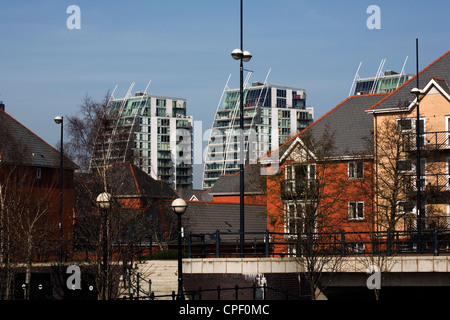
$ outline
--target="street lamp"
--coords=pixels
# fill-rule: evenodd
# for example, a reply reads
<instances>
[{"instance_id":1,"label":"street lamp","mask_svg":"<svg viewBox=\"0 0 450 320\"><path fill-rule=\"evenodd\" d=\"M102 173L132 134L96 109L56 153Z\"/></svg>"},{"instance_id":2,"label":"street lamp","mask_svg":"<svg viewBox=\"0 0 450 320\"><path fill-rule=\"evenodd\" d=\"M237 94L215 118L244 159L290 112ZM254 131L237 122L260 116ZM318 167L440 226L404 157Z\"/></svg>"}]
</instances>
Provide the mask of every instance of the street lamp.
<instances>
[{"instance_id":1,"label":"street lamp","mask_svg":"<svg viewBox=\"0 0 450 320\"><path fill-rule=\"evenodd\" d=\"M417 151L416 168L416 177L417 199L417 212L418 234L418 238L419 252L421 252L421 240L422 216L421 193L422 184L421 181L421 157L420 153L421 143L420 134L421 136L420 127L420 115L419 104L420 100L425 96L424 92L416 87L411 90L411 94L416 97L416 147Z\"/></svg>"},{"instance_id":2,"label":"street lamp","mask_svg":"<svg viewBox=\"0 0 450 320\"><path fill-rule=\"evenodd\" d=\"M243 50L243 0L240 0L240 49L234 49L231 54L232 58L236 60L240 60L240 247L241 257L245 256L244 255L244 164L245 160L244 147L244 124L243 89L243 62L249 62L252 57L251 52Z\"/></svg>"},{"instance_id":3,"label":"street lamp","mask_svg":"<svg viewBox=\"0 0 450 320\"><path fill-rule=\"evenodd\" d=\"M102 238L102 249L103 253L102 270L102 299L104 300L106 299L107 283L107 274L108 252L108 232L107 211L111 208L112 198L111 194L107 193L108 192L103 192L97 196L96 201L101 213L102 223L102 232L101 230Z\"/></svg>"},{"instance_id":4,"label":"street lamp","mask_svg":"<svg viewBox=\"0 0 450 320\"><path fill-rule=\"evenodd\" d=\"M185 213L187 205L185 201L181 198L177 198L172 202L171 206L172 210L178 217L178 294L177 296L178 300L184 300L182 281L182 251L181 240L182 236L181 225L181 216Z\"/></svg>"},{"instance_id":5,"label":"street lamp","mask_svg":"<svg viewBox=\"0 0 450 320\"><path fill-rule=\"evenodd\" d=\"M110 209L112 200L112 198L111 194L105 192L100 194L99 194L96 199L97 205L98 205L100 209L106 210Z\"/></svg>"},{"instance_id":6,"label":"street lamp","mask_svg":"<svg viewBox=\"0 0 450 320\"><path fill-rule=\"evenodd\" d=\"M61 116L57 116L54 118L54 122L61 125L60 149L60 198L59 219L59 230L60 242L59 258L59 262L62 263L62 240L63 236L62 223L63 199L63 117Z\"/></svg>"}]
</instances>

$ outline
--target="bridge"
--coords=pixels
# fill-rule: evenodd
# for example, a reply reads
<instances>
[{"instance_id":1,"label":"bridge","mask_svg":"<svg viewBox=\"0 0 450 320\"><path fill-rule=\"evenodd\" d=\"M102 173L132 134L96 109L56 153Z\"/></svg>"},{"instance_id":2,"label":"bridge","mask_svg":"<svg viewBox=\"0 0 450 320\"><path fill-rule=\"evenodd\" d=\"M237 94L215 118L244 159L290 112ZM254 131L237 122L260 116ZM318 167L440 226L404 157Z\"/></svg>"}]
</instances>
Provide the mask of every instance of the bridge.
<instances>
[{"instance_id":1,"label":"bridge","mask_svg":"<svg viewBox=\"0 0 450 320\"><path fill-rule=\"evenodd\" d=\"M334 256L321 272L322 298L327 299L370 299L375 295L368 285L368 279L375 273L379 280L378 284L384 297L406 298L411 297L431 298L450 293L450 259L448 231L433 229L422 233L420 240L411 232L379 233L367 235L359 233L342 232L331 237L316 235L317 239L329 239L315 244L317 248L326 249L332 248ZM239 256L237 243L225 242L219 233L201 236L201 241L194 244L192 239L198 239L200 235L189 235L187 247L187 258L183 259L183 282L186 290L213 289L219 287L262 285L263 283L272 288L286 293L271 298L293 297L307 299L310 294L304 257L297 238L283 236L278 237L279 241L274 240L276 235L268 232L258 238L263 241L246 242L246 257ZM284 246L289 249L280 255L279 246ZM361 251L361 246L354 246L357 243L366 249ZM294 239L290 243L287 239Z\"/></svg>"},{"instance_id":2,"label":"bridge","mask_svg":"<svg viewBox=\"0 0 450 320\"><path fill-rule=\"evenodd\" d=\"M413 295L422 294L423 299L439 296L445 292L450 292L450 256L411 255L384 257L377 261L369 257L340 257L335 261L330 262L330 267L325 266L322 273L323 291L322 299L349 298L354 297L362 299L369 298L374 294L367 285L367 281L371 275L370 271L379 270L381 292L391 297L399 295L403 298ZM308 293L302 295L302 292L307 292L307 282L300 275L305 275L304 258L286 257L284 258L205 258L183 259L183 276L186 290L194 290L210 288L233 286L249 286L253 283L265 283L270 287L274 287L278 290L286 290L292 297L307 298ZM339 268L335 268L335 263L339 263ZM375 266L380 269L374 268L370 266Z\"/></svg>"}]
</instances>

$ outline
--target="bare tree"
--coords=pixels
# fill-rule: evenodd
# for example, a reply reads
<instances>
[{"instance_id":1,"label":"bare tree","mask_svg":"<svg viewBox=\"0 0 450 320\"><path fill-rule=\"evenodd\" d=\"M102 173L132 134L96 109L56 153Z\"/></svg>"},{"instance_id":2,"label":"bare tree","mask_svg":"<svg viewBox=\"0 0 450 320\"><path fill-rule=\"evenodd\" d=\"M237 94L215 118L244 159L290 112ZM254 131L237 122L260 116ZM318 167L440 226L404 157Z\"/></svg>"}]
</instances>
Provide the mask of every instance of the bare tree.
<instances>
[{"instance_id":1,"label":"bare tree","mask_svg":"<svg viewBox=\"0 0 450 320\"><path fill-rule=\"evenodd\" d=\"M322 275L325 273L329 274L336 270L341 263L341 252L340 243L335 247L330 240L334 234L339 234L347 218L347 211L343 214L341 209L347 205L343 196L348 180L346 174L339 169L340 161L333 153L335 149L332 135L327 128L319 139L315 139L309 134L303 135L295 148L285 160L284 169L273 175L269 176L267 184L267 196L272 206L276 208L275 213L268 211L268 222L273 224L275 229L286 231L285 239L289 247L289 251L297 255L297 260L303 269L308 280L311 297L314 300L318 298L320 292L327 284Z\"/></svg>"},{"instance_id":2,"label":"bare tree","mask_svg":"<svg viewBox=\"0 0 450 320\"><path fill-rule=\"evenodd\" d=\"M366 231L372 231L371 244L365 255L359 257L358 261L369 269L376 268L381 275L390 270L393 266L387 255L395 253L398 244L396 240L405 236L398 236L398 232L413 230L416 226L417 217L415 209L416 203L415 195L418 186L415 171L417 163L415 157L415 152L407 152L416 149L418 143L421 147L422 141L416 141L415 129L419 125L414 118L407 118L408 112L406 108L408 101L398 103L399 112L377 120L373 139L368 139L368 147L369 153L374 155L374 164L367 169L374 180L362 180L359 192L373 199L374 214L369 217L370 221L368 225L371 229ZM376 300L380 298L381 292L378 288L373 288ZM427 170L432 170L437 165L427 162ZM423 177L425 175L424 168L421 168Z\"/></svg>"},{"instance_id":3,"label":"bare tree","mask_svg":"<svg viewBox=\"0 0 450 320\"><path fill-rule=\"evenodd\" d=\"M69 152L81 163L82 171L75 174L75 185L76 239L78 247L83 248L88 252L93 252L96 266L96 276L99 299L108 299L112 297L113 290L120 274L118 267L121 263L124 273L132 263L141 246L142 239L152 237L162 243L167 239L160 229L167 230L163 225L168 225L159 209L159 203L156 199L164 197L163 190L158 197L156 189L153 196L142 194L139 204L139 199L127 199L127 188L125 184L133 184L131 180L126 181L125 171L111 170L117 160L132 160L132 144L128 142L125 146L122 141L128 141L133 137L128 123L124 123L119 111L110 107L110 97L108 93L102 102L97 102L89 98L85 98L81 107L80 116L69 117ZM110 208L106 210L99 208L97 204L97 196L102 193L108 193L112 200Z\"/></svg>"},{"instance_id":4,"label":"bare tree","mask_svg":"<svg viewBox=\"0 0 450 320\"><path fill-rule=\"evenodd\" d=\"M56 239L56 227L50 223L51 215L57 211L53 201L58 194L55 188L57 177L50 176L42 181L38 180L37 169L29 165L28 161L30 153L27 146L22 143L12 134L13 130L10 126L10 122L1 120L0 133L0 250L1 259L0 263L1 271L1 297L7 299L12 297L11 283L19 263L25 263L26 271L25 284L28 288L30 284L33 259L36 255L50 250L54 250L61 244L47 239ZM0 118L2 120L7 118Z\"/></svg>"},{"instance_id":5,"label":"bare tree","mask_svg":"<svg viewBox=\"0 0 450 320\"><path fill-rule=\"evenodd\" d=\"M91 97L85 96L77 114L78 115L67 116L66 132L69 138L64 147L65 152L69 158L79 165L79 171L84 172L88 172L90 167L91 160L98 138L109 121L108 114L109 101L111 97L110 93L107 92L102 101L96 101Z\"/></svg>"},{"instance_id":6,"label":"bare tree","mask_svg":"<svg viewBox=\"0 0 450 320\"><path fill-rule=\"evenodd\" d=\"M57 198L58 193L54 187L40 187L37 181L35 172L28 169L17 168L15 173L11 177L5 196L9 212L13 213L14 221L9 231L14 237L15 244L18 248L14 253L15 259L25 263L25 283L27 290L24 291L28 294L31 281L31 276L32 266L34 258L37 254L44 253L55 248L61 244L53 243L49 243L48 239L54 239L57 231L57 227L52 225L50 218L51 213L57 212L57 207L55 207L53 200Z\"/></svg>"}]
</instances>

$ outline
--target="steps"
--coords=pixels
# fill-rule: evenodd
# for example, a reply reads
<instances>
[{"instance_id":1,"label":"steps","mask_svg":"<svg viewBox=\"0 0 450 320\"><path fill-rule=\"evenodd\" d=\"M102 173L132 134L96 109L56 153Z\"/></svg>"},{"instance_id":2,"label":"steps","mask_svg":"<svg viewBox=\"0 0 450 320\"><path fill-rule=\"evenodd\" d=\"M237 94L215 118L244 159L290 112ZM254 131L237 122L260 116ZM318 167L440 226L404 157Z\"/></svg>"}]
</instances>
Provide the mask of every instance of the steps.
<instances>
[{"instance_id":1,"label":"steps","mask_svg":"<svg viewBox=\"0 0 450 320\"><path fill-rule=\"evenodd\" d=\"M177 292L178 288L178 260L149 260L142 263L137 263L133 273L132 282L132 287L136 289L137 281L137 274L139 274L139 283L140 291L139 295L141 298L146 297L148 298L149 292L149 280L151 280L151 290L155 296L155 300L172 300L172 291ZM128 291L129 293L128 287L125 287L123 279L121 279L119 288L120 298L129 296ZM136 291L130 290L134 297L136 297ZM159 297L165 295L168 297Z\"/></svg>"}]
</instances>

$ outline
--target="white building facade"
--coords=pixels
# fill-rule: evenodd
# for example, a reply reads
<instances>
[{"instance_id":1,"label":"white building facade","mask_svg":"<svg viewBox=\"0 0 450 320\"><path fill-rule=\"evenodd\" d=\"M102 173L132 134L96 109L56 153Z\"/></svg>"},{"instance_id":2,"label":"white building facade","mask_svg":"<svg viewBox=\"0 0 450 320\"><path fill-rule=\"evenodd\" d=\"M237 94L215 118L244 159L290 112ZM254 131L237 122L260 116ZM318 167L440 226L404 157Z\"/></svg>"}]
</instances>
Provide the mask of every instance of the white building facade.
<instances>
[{"instance_id":1,"label":"white building facade","mask_svg":"<svg viewBox=\"0 0 450 320\"><path fill-rule=\"evenodd\" d=\"M304 89L263 84L259 82L253 82L251 86L244 88L244 164L250 163L268 151L275 150L286 141L313 122L313 107L306 107L306 93ZM239 169L240 159L240 89L230 89L225 92L225 96L216 112L205 156L202 185L204 189L212 187L220 175L237 173Z\"/></svg>"}]
</instances>

